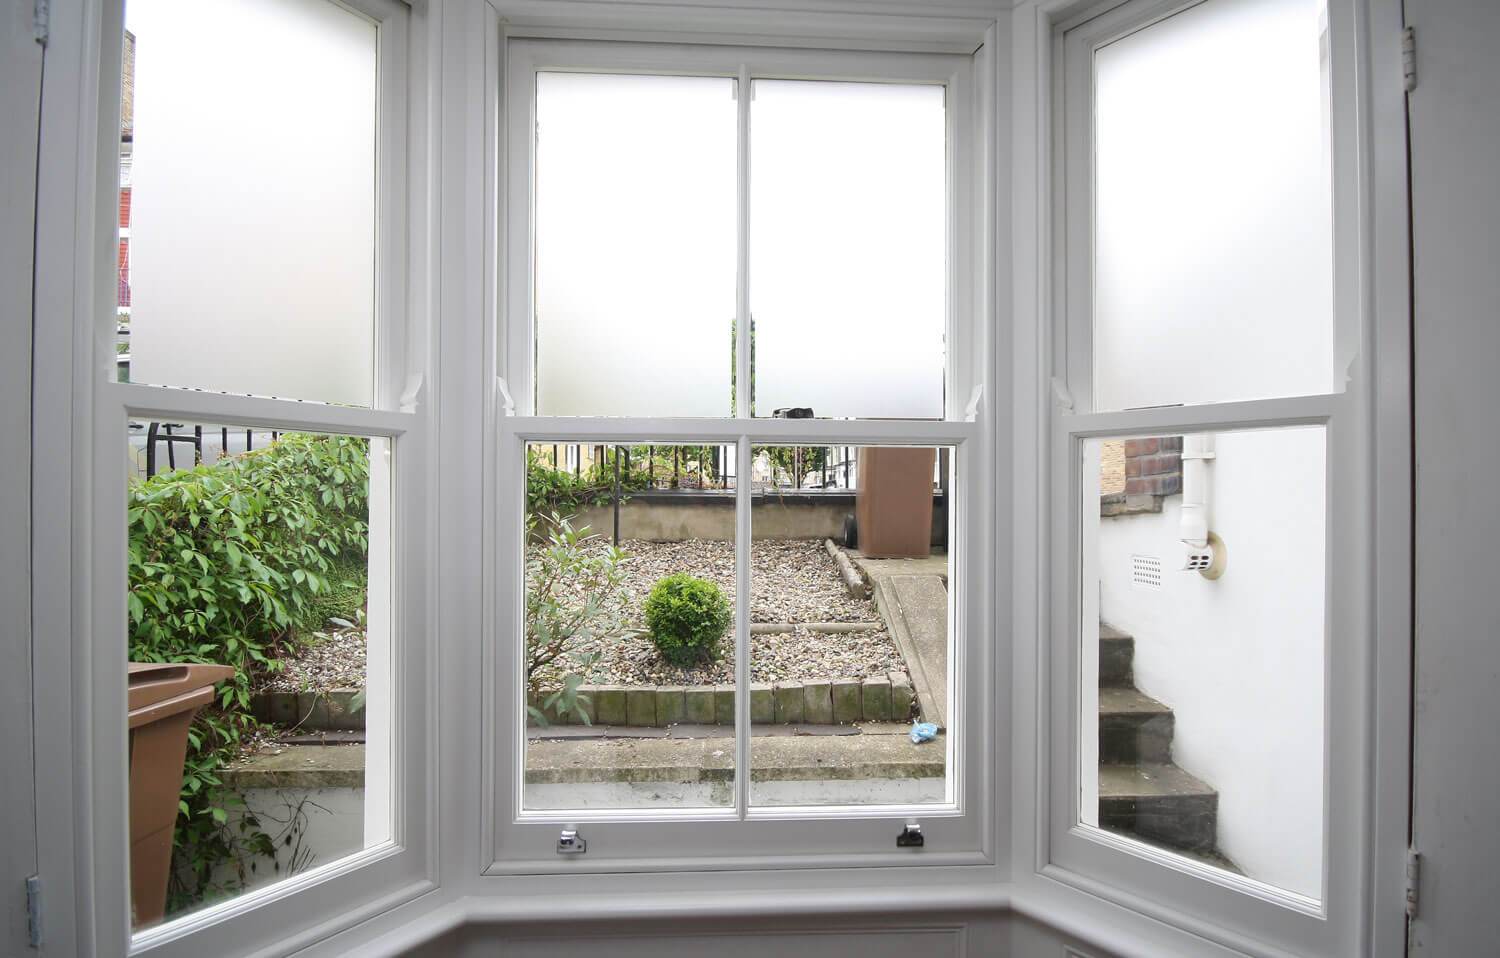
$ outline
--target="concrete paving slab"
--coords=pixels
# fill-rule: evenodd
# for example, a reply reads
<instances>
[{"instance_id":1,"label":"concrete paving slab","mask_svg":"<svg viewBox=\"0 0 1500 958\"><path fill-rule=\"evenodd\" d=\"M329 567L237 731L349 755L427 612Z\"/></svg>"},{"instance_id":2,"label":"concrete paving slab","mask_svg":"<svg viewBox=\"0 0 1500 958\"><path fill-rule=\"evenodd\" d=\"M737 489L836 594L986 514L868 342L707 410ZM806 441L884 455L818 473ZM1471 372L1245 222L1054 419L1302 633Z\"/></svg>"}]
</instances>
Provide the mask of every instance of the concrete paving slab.
<instances>
[{"instance_id":1,"label":"concrete paving slab","mask_svg":"<svg viewBox=\"0 0 1500 958\"><path fill-rule=\"evenodd\" d=\"M877 596L884 597L891 634L901 652L916 691L922 719L946 729L948 630L948 592L941 579L934 575L895 575L875 578Z\"/></svg>"},{"instance_id":2,"label":"concrete paving slab","mask_svg":"<svg viewBox=\"0 0 1500 958\"><path fill-rule=\"evenodd\" d=\"M361 788L364 783L365 749L364 745L299 745L260 753L219 773L224 786L241 790L273 788Z\"/></svg>"},{"instance_id":3,"label":"concrete paving slab","mask_svg":"<svg viewBox=\"0 0 1500 958\"><path fill-rule=\"evenodd\" d=\"M622 782L692 784L733 780L734 749L729 739L703 739L641 739L543 740L530 743L526 757L526 783L531 784ZM870 735L761 737L754 740L752 782L940 778L945 774L945 749L941 741L915 745L901 735Z\"/></svg>"}]
</instances>

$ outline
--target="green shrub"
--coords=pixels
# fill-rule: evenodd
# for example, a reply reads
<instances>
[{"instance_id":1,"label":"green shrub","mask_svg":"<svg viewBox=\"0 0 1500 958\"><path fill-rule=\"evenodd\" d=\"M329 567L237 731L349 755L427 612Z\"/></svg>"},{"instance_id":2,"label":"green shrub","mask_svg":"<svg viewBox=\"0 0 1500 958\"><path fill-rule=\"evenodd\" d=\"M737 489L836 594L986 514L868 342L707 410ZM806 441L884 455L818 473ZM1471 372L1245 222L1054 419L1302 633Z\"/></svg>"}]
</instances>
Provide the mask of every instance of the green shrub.
<instances>
[{"instance_id":1,"label":"green shrub","mask_svg":"<svg viewBox=\"0 0 1500 958\"><path fill-rule=\"evenodd\" d=\"M613 467L615 451L611 446L604 462L594 464L580 476L554 466L533 447L527 447L527 516L529 522L536 522L553 515L570 516L589 506L610 501L615 487L615 479ZM650 480L646 473L634 464L629 468L623 468L623 461L618 483L622 492L649 488Z\"/></svg>"},{"instance_id":2,"label":"green shrub","mask_svg":"<svg viewBox=\"0 0 1500 958\"><path fill-rule=\"evenodd\" d=\"M229 829L227 809L240 801L221 785L215 771L234 758L243 733L255 724L247 710L256 675L280 669L279 654L294 633L322 627L330 614L359 605L368 539L368 440L287 434L269 447L189 469L170 471L130 485L128 570L129 654L132 661L213 663L234 666L235 675L219 685L215 706L204 710L191 730L175 839L177 857L168 907L175 910L231 889L211 885L215 865L243 860L247 852L269 853L271 840L254 821Z\"/></svg>"},{"instance_id":3,"label":"green shrub","mask_svg":"<svg viewBox=\"0 0 1500 958\"><path fill-rule=\"evenodd\" d=\"M539 698L544 686L562 683L539 707L528 705L528 712L539 725L548 725L547 714L568 715L591 725L589 696L578 692L601 656L600 643L624 633L629 595L622 585L627 552L611 545L593 553L584 546L589 538L587 526L575 530L568 518L553 513L540 521L547 540L527 553L525 586L526 667L528 692ZM529 529L539 523L528 522Z\"/></svg>"},{"instance_id":4,"label":"green shrub","mask_svg":"<svg viewBox=\"0 0 1500 958\"><path fill-rule=\"evenodd\" d=\"M689 666L717 658L719 641L734 619L727 599L717 584L679 572L658 580L645 604L646 623L659 654L667 661L680 666Z\"/></svg>"}]
</instances>

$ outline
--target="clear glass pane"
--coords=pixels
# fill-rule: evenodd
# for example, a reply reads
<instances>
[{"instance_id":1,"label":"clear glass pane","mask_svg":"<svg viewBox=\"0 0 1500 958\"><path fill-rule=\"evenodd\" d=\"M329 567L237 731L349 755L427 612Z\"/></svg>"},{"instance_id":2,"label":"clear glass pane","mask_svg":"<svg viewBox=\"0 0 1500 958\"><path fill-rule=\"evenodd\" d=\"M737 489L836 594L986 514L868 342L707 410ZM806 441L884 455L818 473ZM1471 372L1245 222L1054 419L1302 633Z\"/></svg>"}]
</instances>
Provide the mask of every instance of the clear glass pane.
<instances>
[{"instance_id":1,"label":"clear glass pane","mask_svg":"<svg viewBox=\"0 0 1500 958\"><path fill-rule=\"evenodd\" d=\"M540 73L537 78L535 237L537 408L540 415L731 416L731 350L736 302L736 111L733 80L721 78Z\"/></svg>"},{"instance_id":2,"label":"clear glass pane","mask_svg":"<svg viewBox=\"0 0 1500 958\"><path fill-rule=\"evenodd\" d=\"M734 447L665 445L624 447L534 443L528 446L525 681L529 706L523 804L527 809L704 807L734 804L735 704L734 642L735 556Z\"/></svg>"},{"instance_id":3,"label":"clear glass pane","mask_svg":"<svg viewBox=\"0 0 1500 958\"><path fill-rule=\"evenodd\" d=\"M947 467L951 452L944 448L756 447L753 459L751 645L751 803L766 806L923 804L949 801L946 759L950 642ZM916 719L939 727L930 740L913 742L912 733Z\"/></svg>"},{"instance_id":4,"label":"clear glass pane","mask_svg":"<svg viewBox=\"0 0 1500 958\"><path fill-rule=\"evenodd\" d=\"M139 930L392 839L390 446L388 440L274 432L256 427L130 422L125 449L129 466L128 643L129 802L132 927Z\"/></svg>"},{"instance_id":5,"label":"clear glass pane","mask_svg":"<svg viewBox=\"0 0 1500 958\"><path fill-rule=\"evenodd\" d=\"M1320 56L1321 0L1209 0L1103 47L1095 56L1094 406L1101 410L1325 393L1332 389L1334 360L1332 212L1326 67Z\"/></svg>"},{"instance_id":6,"label":"clear glass pane","mask_svg":"<svg viewBox=\"0 0 1500 958\"><path fill-rule=\"evenodd\" d=\"M125 107L123 111L119 307L128 335L128 362L120 374L130 381L368 406L372 398L374 326L377 29L370 21L329 0L129 0L126 11Z\"/></svg>"},{"instance_id":7,"label":"clear glass pane","mask_svg":"<svg viewBox=\"0 0 1500 958\"><path fill-rule=\"evenodd\" d=\"M1081 820L1312 898L1321 897L1323 868L1326 431L1320 426L1085 441L1084 460L1081 681Z\"/></svg>"},{"instance_id":8,"label":"clear glass pane","mask_svg":"<svg viewBox=\"0 0 1500 958\"><path fill-rule=\"evenodd\" d=\"M807 407L820 417L871 418L939 418L943 417L946 309L946 188L945 89L940 86L770 80L755 80L751 112L750 296L754 328L754 398L756 414L769 415L779 407Z\"/></svg>"}]
</instances>

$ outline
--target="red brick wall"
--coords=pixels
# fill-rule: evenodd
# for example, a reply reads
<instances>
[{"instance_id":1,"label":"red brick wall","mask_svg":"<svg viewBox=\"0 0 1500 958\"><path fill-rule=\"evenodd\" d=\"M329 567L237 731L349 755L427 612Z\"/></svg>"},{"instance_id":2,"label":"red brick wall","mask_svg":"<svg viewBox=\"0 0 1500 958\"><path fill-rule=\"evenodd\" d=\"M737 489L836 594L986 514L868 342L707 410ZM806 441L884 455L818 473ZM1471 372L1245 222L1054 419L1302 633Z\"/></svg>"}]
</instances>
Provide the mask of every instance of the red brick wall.
<instances>
[{"instance_id":1,"label":"red brick wall","mask_svg":"<svg viewBox=\"0 0 1500 958\"><path fill-rule=\"evenodd\" d=\"M1138 495L1171 495L1180 493L1182 489L1181 455L1182 436L1125 440L1124 446L1125 494L1129 496Z\"/></svg>"}]
</instances>

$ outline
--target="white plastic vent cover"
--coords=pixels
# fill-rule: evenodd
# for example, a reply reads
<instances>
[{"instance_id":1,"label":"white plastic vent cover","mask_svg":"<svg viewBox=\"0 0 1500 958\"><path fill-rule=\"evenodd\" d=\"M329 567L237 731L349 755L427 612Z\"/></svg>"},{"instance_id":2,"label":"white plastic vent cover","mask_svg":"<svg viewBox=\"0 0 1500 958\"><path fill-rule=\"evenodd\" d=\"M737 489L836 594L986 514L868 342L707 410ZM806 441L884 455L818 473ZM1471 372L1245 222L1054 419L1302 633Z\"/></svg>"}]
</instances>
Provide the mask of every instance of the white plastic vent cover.
<instances>
[{"instance_id":1,"label":"white plastic vent cover","mask_svg":"<svg viewBox=\"0 0 1500 958\"><path fill-rule=\"evenodd\" d=\"M1162 583L1162 562L1159 557L1140 555L1131 555L1131 579L1134 586L1147 589L1160 590Z\"/></svg>"}]
</instances>

